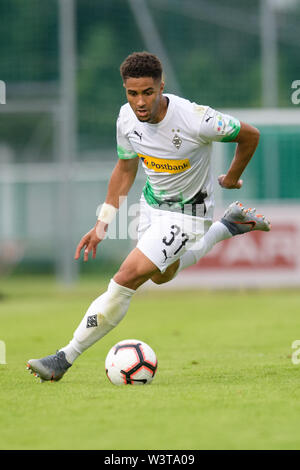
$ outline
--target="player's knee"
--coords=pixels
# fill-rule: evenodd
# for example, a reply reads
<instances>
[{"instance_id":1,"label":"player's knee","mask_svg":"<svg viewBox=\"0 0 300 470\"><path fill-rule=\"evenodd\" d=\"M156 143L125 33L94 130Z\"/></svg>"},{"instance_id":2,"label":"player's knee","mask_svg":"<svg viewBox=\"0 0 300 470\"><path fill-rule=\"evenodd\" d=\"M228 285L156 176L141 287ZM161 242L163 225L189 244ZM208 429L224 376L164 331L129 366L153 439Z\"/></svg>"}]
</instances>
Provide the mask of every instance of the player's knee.
<instances>
[{"instance_id":1,"label":"player's knee","mask_svg":"<svg viewBox=\"0 0 300 470\"><path fill-rule=\"evenodd\" d=\"M114 277L114 281L118 284L122 285L122 286L131 288L135 290L141 285L148 280L150 276L146 273L142 273L138 268L139 267L131 267L130 269L126 268L127 269L122 269L122 268L116 273Z\"/></svg>"}]
</instances>

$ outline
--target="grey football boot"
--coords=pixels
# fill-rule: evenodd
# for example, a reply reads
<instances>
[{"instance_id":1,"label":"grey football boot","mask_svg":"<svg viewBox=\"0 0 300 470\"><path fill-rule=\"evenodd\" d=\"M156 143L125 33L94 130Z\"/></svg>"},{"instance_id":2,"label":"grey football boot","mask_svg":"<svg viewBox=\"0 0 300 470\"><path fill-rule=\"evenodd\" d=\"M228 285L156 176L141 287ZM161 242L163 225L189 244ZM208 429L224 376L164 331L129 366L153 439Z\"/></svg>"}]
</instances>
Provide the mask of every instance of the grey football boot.
<instances>
[{"instance_id":1,"label":"grey football boot","mask_svg":"<svg viewBox=\"0 0 300 470\"><path fill-rule=\"evenodd\" d=\"M225 212L221 221L228 229L233 235L243 234L252 231L257 230L266 231L270 231L271 225L269 221L261 214L256 214L256 209L248 208L250 209L245 209L243 205L239 201L235 201L237 202L232 203Z\"/></svg>"},{"instance_id":2,"label":"grey football boot","mask_svg":"<svg viewBox=\"0 0 300 470\"><path fill-rule=\"evenodd\" d=\"M27 369L37 377L40 377L41 382L46 381L59 381L68 369L72 364L68 363L66 359L64 351L57 351L56 354L47 356L41 359L32 359L28 361L27 365Z\"/></svg>"}]
</instances>

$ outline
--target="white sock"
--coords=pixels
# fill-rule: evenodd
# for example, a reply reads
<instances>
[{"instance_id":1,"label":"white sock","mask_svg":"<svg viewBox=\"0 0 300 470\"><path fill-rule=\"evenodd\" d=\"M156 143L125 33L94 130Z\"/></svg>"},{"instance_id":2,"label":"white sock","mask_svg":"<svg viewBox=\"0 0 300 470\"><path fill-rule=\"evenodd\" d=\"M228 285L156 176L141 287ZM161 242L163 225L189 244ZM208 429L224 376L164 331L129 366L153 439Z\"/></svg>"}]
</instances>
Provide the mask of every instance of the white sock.
<instances>
[{"instance_id":1,"label":"white sock","mask_svg":"<svg viewBox=\"0 0 300 470\"><path fill-rule=\"evenodd\" d=\"M203 237L198 242L193 245L192 249L188 250L184 254L180 259L179 267L176 274L182 270L196 263L203 257L212 249L215 244L225 239L233 237L227 228L222 222L217 221L212 224L209 229Z\"/></svg>"},{"instance_id":2,"label":"white sock","mask_svg":"<svg viewBox=\"0 0 300 470\"><path fill-rule=\"evenodd\" d=\"M72 364L79 355L105 335L119 323L125 315L128 309L132 296L136 291L120 285L111 279L106 292L93 301L75 332L73 338L67 346L61 349L65 353L67 361Z\"/></svg>"}]
</instances>

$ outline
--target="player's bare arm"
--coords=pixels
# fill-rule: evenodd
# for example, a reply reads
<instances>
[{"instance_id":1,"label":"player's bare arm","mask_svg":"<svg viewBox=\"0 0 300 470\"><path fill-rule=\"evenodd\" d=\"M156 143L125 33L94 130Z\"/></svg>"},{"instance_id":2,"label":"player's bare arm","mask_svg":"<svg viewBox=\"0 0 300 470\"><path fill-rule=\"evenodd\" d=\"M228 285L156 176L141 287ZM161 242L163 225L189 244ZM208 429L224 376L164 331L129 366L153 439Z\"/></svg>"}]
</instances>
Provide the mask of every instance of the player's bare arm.
<instances>
[{"instance_id":1,"label":"player's bare arm","mask_svg":"<svg viewBox=\"0 0 300 470\"><path fill-rule=\"evenodd\" d=\"M119 159L113 171L108 185L108 189L106 198L105 202L112 205L117 208L119 208L120 200L121 196L126 196L135 180L139 162L139 158L138 157L131 159Z\"/></svg>"},{"instance_id":2,"label":"player's bare arm","mask_svg":"<svg viewBox=\"0 0 300 470\"><path fill-rule=\"evenodd\" d=\"M218 178L219 183L223 188L230 189L240 189L243 183L240 177L254 154L258 144L260 135L259 130L252 126L241 121L241 127L239 133L233 142L237 142L237 145L234 157L232 161L229 169L226 175L220 175Z\"/></svg>"},{"instance_id":3,"label":"player's bare arm","mask_svg":"<svg viewBox=\"0 0 300 470\"><path fill-rule=\"evenodd\" d=\"M117 209L119 208L120 202L128 193L135 179L138 167L139 160L138 157L127 160L119 160L112 173L109 183L105 203L110 205ZM78 245L74 256L75 260L79 259L82 249L84 249L84 261L88 261L89 252L92 252L92 258L95 259L98 244L105 238L105 234L109 225L101 220L98 220L94 227L89 232L83 236Z\"/></svg>"}]
</instances>

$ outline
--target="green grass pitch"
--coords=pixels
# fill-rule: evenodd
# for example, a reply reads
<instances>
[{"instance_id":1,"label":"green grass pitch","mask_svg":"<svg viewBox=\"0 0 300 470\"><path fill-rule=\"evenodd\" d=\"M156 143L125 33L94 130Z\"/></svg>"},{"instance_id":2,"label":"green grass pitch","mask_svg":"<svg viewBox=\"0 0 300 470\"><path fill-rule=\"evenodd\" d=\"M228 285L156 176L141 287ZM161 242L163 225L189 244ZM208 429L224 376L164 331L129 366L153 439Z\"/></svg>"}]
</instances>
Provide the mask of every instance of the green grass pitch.
<instances>
[{"instance_id":1,"label":"green grass pitch","mask_svg":"<svg viewBox=\"0 0 300 470\"><path fill-rule=\"evenodd\" d=\"M270 291L218 292L208 291L178 292L162 291L137 293L126 316L119 326L79 358L61 381L56 383L41 383L26 370L26 360L52 353L68 342L91 301L104 290L108 280L85 279L75 289L63 290L57 287L52 278L2 278L0 289L0 339L6 343L6 364L0 364L0 449L144 449L299 449L300 385L300 365L292 364L292 342L300 338L300 291ZM138 338L146 342L156 351L158 359L158 372L151 385L114 387L107 379L104 368L104 361L109 348L120 339Z\"/></svg>"}]
</instances>

